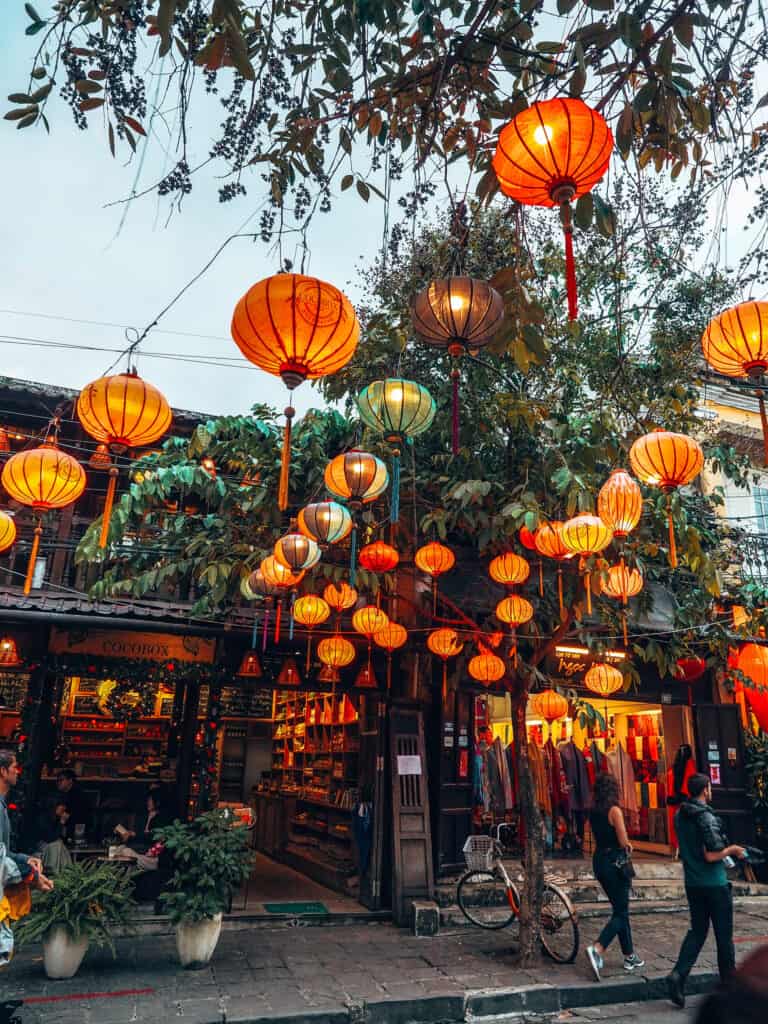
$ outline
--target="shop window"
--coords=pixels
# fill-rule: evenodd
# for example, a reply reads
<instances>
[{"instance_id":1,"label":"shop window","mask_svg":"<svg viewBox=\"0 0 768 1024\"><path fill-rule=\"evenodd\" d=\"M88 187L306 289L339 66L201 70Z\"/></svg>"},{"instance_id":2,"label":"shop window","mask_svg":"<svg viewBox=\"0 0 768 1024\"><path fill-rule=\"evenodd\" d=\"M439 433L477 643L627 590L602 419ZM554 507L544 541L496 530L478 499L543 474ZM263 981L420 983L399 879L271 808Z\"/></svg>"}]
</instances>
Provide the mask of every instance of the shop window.
<instances>
[{"instance_id":1,"label":"shop window","mask_svg":"<svg viewBox=\"0 0 768 1024\"><path fill-rule=\"evenodd\" d=\"M763 534L768 534L768 486L759 485L753 488L753 495L755 514L755 532Z\"/></svg>"}]
</instances>

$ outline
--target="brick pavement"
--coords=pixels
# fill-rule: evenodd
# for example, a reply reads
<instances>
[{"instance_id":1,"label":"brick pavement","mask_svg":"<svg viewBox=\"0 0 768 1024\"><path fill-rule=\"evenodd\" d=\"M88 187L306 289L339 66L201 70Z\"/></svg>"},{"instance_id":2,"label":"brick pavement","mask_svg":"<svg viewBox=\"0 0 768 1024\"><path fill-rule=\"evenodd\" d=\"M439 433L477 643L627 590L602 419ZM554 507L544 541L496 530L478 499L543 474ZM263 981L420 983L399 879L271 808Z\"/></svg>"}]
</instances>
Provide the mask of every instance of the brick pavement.
<instances>
[{"instance_id":1,"label":"brick pavement","mask_svg":"<svg viewBox=\"0 0 768 1024\"><path fill-rule=\"evenodd\" d=\"M358 1022L454 1021L523 1009L554 1009L645 998L662 994L657 980L669 972L688 922L682 914L657 914L634 919L635 945L647 961L641 977L626 977L618 948L611 950L601 987L590 981L582 951L576 964L563 966L544 960L523 971L514 965L514 929L497 933L468 928L445 930L434 938L416 938L390 924L291 927L270 925L224 930L212 963L202 971L188 972L178 967L171 935L119 940L117 962L104 952L91 951L75 979L55 983L44 978L39 950L23 951L0 976L0 1000L21 1003L14 1015L19 1024L156 1024L177 1019L188 1024L249 1023L282 1019L327 1024ZM736 911L737 958L768 937L768 909L756 904ZM700 979L710 979L716 963L711 936L699 963ZM581 949L598 933L600 921L581 921ZM14 1020L13 1014L0 1003L0 1024Z\"/></svg>"}]
</instances>

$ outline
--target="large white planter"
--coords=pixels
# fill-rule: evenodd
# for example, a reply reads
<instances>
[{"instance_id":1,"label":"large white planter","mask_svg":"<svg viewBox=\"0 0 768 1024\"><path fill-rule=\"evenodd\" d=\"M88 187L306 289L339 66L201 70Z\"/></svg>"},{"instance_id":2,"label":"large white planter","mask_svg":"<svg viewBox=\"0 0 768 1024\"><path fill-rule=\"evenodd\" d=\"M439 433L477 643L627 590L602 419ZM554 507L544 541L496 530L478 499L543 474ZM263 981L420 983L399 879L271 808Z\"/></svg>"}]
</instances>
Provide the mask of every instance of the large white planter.
<instances>
[{"instance_id":1,"label":"large white planter","mask_svg":"<svg viewBox=\"0 0 768 1024\"><path fill-rule=\"evenodd\" d=\"M82 937L77 940L72 939L66 929L59 927L54 927L48 933L43 943L44 967L47 977L51 979L70 979L77 973L88 947L88 937Z\"/></svg>"},{"instance_id":2,"label":"large white planter","mask_svg":"<svg viewBox=\"0 0 768 1024\"><path fill-rule=\"evenodd\" d=\"M223 915L219 913L212 918L197 922L186 922L176 925L176 942L179 959L184 968L195 969L204 967L210 960L216 947L220 935Z\"/></svg>"}]
</instances>

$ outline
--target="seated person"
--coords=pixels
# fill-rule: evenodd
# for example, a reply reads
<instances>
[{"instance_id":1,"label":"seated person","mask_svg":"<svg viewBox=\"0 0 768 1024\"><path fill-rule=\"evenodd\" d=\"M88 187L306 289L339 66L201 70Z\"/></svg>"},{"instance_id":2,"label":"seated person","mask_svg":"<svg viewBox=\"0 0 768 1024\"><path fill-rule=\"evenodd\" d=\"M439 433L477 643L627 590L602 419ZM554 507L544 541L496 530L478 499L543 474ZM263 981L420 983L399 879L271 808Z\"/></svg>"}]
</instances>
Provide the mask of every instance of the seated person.
<instances>
[{"instance_id":1,"label":"seated person","mask_svg":"<svg viewBox=\"0 0 768 1024\"><path fill-rule=\"evenodd\" d=\"M75 772L70 769L63 769L57 775L57 787L60 799L66 804L69 815L67 823L67 839L72 841L75 837L84 840L91 827L91 809L88 799L81 789Z\"/></svg>"},{"instance_id":2,"label":"seated person","mask_svg":"<svg viewBox=\"0 0 768 1024\"><path fill-rule=\"evenodd\" d=\"M137 833L120 825L115 826L115 832L123 842L114 849L114 856L123 859L135 861L140 871L134 878L134 897L139 902L156 901L171 873L170 856L163 851L155 850L158 844L154 836L155 830L169 824L169 819L164 815L158 791L151 791L147 796L146 802L147 812L142 821L141 830Z\"/></svg>"},{"instance_id":3,"label":"seated person","mask_svg":"<svg viewBox=\"0 0 768 1024\"><path fill-rule=\"evenodd\" d=\"M64 867L73 862L66 845L70 815L67 805L64 800L58 799L50 810L41 816L38 822L38 841L37 845L46 875L54 876Z\"/></svg>"},{"instance_id":4,"label":"seated person","mask_svg":"<svg viewBox=\"0 0 768 1024\"><path fill-rule=\"evenodd\" d=\"M161 807L159 795L155 790L147 794L146 803L146 815L140 818L139 833L118 824L114 830L120 839L122 844L120 856L143 855L156 843L153 836L155 829L163 827L169 823Z\"/></svg>"}]
</instances>

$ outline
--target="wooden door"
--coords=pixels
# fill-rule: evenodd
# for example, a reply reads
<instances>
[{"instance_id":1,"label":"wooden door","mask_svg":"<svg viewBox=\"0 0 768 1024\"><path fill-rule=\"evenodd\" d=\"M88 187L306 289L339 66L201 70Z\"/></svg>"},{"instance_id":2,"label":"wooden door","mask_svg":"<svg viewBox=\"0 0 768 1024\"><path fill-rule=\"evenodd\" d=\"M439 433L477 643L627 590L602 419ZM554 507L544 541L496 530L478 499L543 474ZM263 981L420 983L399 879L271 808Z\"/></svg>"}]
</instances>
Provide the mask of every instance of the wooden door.
<instances>
[{"instance_id":1,"label":"wooden door","mask_svg":"<svg viewBox=\"0 0 768 1024\"><path fill-rule=\"evenodd\" d=\"M723 820L728 837L733 842L750 844L754 842L754 824L747 789L748 783L744 753L744 742L740 724L738 705L696 704L695 708L697 763L700 770L709 774L712 780L713 802L714 809Z\"/></svg>"},{"instance_id":2,"label":"wooden door","mask_svg":"<svg viewBox=\"0 0 768 1024\"><path fill-rule=\"evenodd\" d=\"M417 707L395 705L390 712L390 747L393 835L393 918L397 924L409 924L411 900L421 898L433 898L434 882L427 769L422 713Z\"/></svg>"},{"instance_id":3,"label":"wooden door","mask_svg":"<svg viewBox=\"0 0 768 1024\"><path fill-rule=\"evenodd\" d=\"M359 901L370 910L378 910L390 904L391 895L390 890L389 823L391 819L390 795L386 783L387 719L386 705L383 700L373 696L362 696L360 714L361 759L360 764L360 799L372 802L373 812L371 847L366 869L360 872Z\"/></svg>"}]
</instances>

